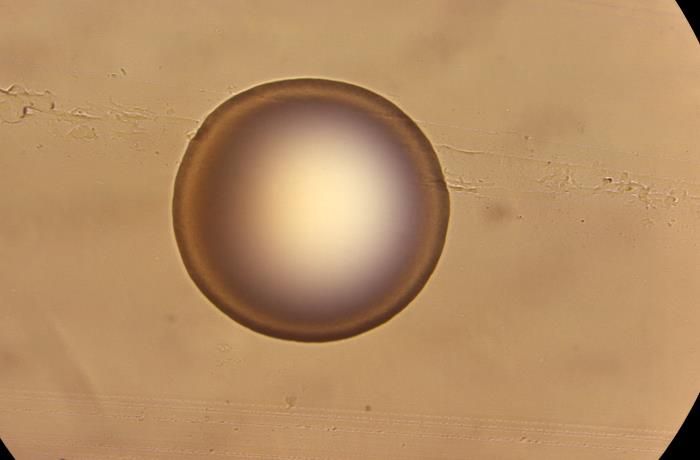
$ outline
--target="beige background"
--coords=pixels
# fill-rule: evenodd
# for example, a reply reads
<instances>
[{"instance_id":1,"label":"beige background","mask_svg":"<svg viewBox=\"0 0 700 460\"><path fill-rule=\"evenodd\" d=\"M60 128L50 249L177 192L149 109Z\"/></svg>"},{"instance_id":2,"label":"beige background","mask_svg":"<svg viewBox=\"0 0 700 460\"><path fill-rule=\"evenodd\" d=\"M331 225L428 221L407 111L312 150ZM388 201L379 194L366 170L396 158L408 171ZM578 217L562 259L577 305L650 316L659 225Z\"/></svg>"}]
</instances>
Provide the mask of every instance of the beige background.
<instances>
[{"instance_id":1,"label":"beige background","mask_svg":"<svg viewBox=\"0 0 700 460\"><path fill-rule=\"evenodd\" d=\"M175 2L0 2L0 106L0 435L18 459L179 459L202 458L285 459L657 459L688 412L699 388L700 268L697 227L700 223L700 52L691 30L673 0L593 0L290 2L179 1ZM353 339L327 344L296 344L268 338L238 326L209 304L187 277L172 237L170 206L174 176L188 139L209 111L232 94L259 82L295 76L320 76L358 83L393 100L418 122L435 145L451 188L452 212L446 247L432 279L411 306L387 324Z\"/></svg>"}]
</instances>

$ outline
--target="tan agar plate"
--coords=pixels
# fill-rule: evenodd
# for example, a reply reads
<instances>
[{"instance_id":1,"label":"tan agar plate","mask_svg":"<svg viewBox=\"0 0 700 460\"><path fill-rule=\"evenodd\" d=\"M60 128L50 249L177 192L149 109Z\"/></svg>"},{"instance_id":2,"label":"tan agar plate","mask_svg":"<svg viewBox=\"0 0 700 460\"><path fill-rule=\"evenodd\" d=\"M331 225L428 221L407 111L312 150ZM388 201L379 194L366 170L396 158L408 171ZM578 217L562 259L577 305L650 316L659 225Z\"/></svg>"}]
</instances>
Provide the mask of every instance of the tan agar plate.
<instances>
[{"instance_id":1,"label":"tan agar plate","mask_svg":"<svg viewBox=\"0 0 700 460\"><path fill-rule=\"evenodd\" d=\"M665 449L697 396L700 373L698 346L700 283L700 157L700 55L694 34L672 0L519 0L395 2L363 1L0 2L0 434L18 459L451 459L655 459ZM387 322L345 339L308 344L266 336L230 319L200 291L183 262L172 223L176 178L189 147L208 115L231 97L265 83L300 77L350 83L399 108L425 138L441 167L427 183L434 188L443 176L449 195L449 218L442 250L429 278L414 277L416 296ZM379 258L391 268L394 237L404 221L413 212L436 213L436 208L404 205L399 171L421 170L403 156L366 156L378 139L325 125L293 139L333 142L347 136L342 148L294 149L328 175L304 175L307 159L283 166L272 153L248 179L287 186L258 189L269 203L252 221L273 244L238 248L284 255L286 266L261 265L262 274L286 273L268 294L291 293L290 301L309 295L327 313L336 288L351 293ZM294 189L295 177L323 178ZM317 221L319 205L335 218ZM357 156L323 155L327 152L356 152ZM290 198L293 207L274 206ZM397 265L410 272L418 265Z\"/></svg>"}]
</instances>

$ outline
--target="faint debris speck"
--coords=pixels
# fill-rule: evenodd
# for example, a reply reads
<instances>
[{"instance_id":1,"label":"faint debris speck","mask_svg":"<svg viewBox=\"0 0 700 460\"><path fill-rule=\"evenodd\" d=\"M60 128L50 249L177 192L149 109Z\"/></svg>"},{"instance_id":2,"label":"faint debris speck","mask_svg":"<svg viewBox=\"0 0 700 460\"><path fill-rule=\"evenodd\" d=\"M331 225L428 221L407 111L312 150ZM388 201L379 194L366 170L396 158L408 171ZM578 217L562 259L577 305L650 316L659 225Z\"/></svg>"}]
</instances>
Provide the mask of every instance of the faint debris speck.
<instances>
[{"instance_id":1,"label":"faint debris speck","mask_svg":"<svg viewBox=\"0 0 700 460\"><path fill-rule=\"evenodd\" d=\"M68 114L76 118L92 120L100 119L101 117L97 115L89 113L87 110L80 108L74 108L68 112Z\"/></svg>"},{"instance_id":2,"label":"faint debris speck","mask_svg":"<svg viewBox=\"0 0 700 460\"><path fill-rule=\"evenodd\" d=\"M465 178L461 176L453 174L446 168L444 169L445 181L448 189L458 192L468 192L473 193L478 192L480 187L492 186L494 184L479 180L475 182L465 180Z\"/></svg>"},{"instance_id":3,"label":"faint debris speck","mask_svg":"<svg viewBox=\"0 0 700 460\"><path fill-rule=\"evenodd\" d=\"M491 223L501 223L505 222L509 220L513 217L513 212L511 208L505 203L501 202L491 202L485 206L484 211L484 216L487 221Z\"/></svg>"},{"instance_id":4,"label":"faint debris speck","mask_svg":"<svg viewBox=\"0 0 700 460\"><path fill-rule=\"evenodd\" d=\"M576 189L582 189L575 178L571 169L567 167L539 179L538 182L551 191L566 193Z\"/></svg>"},{"instance_id":5,"label":"faint debris speck","mask_svg":"<svg viewBox=\"0 0 700 460\"><path fill-rule=\"evenodd\" d=\"M472 155L484 154L486 152L482 150L470 149L459 147L454 146L449 144L435 144L435 147L441 150L445 150L450 151L456 153Z\"/></svg>"},{"instance_id":6,"label":"faint debris speck","mask_svg":"<svg viewBox=\"0 0 700 460\"><path fill-rule=\"evenodd\" d=\"M288 409L295 407L297 401L297 397L292 395L285 397L285 402L287 406Z\"/></svg>"},{"instance_id":7,"label":"faint debris speck","mask_svg":"<svg viewBox=\"0 0 700 460\"><path fill-rule=\"evenodd\" d=\"M38 110L31 106L24 106L22 110L22 118L38 113Z\"/></svg>"},{"instance_id":8,"label":"faint debris speck","mask_svg":"<svg viewBox=\"0 0 700 460\"><path fill-rule=\"evenodd\" d=\"M95 128L88 126L84 125L80 125L75 127L69 131L68 135L76 139L92 140L98 137Z\"/></svg>"}]
</instances>

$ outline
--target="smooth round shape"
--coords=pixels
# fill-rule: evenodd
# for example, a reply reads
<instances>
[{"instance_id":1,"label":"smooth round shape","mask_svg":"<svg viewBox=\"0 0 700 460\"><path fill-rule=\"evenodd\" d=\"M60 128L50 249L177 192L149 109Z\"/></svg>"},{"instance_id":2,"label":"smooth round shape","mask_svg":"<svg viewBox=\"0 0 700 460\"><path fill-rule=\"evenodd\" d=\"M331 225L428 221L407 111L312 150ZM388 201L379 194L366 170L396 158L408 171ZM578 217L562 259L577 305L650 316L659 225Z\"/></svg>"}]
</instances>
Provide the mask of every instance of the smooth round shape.
<instances>
[{"instance_id":1,"label":"smooth round shape","mask_svg":"<svg viewBox=\"0 0 700 460\"><path fill-rule=\"evenodd\" d=\"M415 123L395 105L373 92L347 83L318 79L290 79L263 84L237 94L214 110L206 119L187 148L175 182L173 213L175 237L188 273L206 297L224 313L249 328L274 337L300 341L326 341L350 337L380 325L402 310L421 290L434 270L444 245L449 216L449 196L440 165L431 144Z\"/></svg>"}]
</instances>

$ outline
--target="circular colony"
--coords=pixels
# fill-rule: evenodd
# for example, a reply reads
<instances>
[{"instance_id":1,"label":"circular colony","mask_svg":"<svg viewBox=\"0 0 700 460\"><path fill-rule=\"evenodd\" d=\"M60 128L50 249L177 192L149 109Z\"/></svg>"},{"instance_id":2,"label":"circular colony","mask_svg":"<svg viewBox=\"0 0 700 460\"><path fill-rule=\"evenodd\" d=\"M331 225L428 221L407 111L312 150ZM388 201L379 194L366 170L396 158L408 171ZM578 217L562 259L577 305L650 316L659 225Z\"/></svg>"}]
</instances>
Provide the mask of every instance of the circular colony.
<instances>
[{"instance_id":1,"label":"circular colony","mask_svg":"<svg viewBox=\"0 0 700 460\"><path fill-rule=\"evenodd\" d=\"M440 165L429 141L412 120L391 102L364 88L341 82L318 79L293 79L262 84L231 97L208 116L188 146L176 178L173 205L174 233L187 271L205 296L227 315L245 326L271 336L298 341L327 341L353 336L383 323L403 309L423 287L435 267L444 244L449 215L449 197Z\"/></svg>"}]
</instances>

